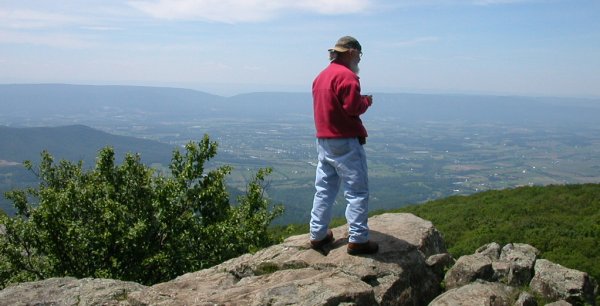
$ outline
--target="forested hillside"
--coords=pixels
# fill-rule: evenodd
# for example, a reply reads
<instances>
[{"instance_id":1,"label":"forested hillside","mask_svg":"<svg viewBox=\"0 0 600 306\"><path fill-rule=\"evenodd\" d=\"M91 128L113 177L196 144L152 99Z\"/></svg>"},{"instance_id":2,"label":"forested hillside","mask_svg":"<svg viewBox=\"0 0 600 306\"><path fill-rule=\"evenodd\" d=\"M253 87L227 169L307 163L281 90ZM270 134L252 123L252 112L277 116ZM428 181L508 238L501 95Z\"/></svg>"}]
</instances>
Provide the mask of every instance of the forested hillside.
<instances>
[{"instance_id":1,"label":"forested hillside","mask_svg":"<svg viewBox=\"0 0 600 306\"><path fill-rule=\"evenodd\" d=\"M37 161L40 157L40 153L44 150L51 152L58 159L64 159L72 161L82 160L88 164L93 164L98 151L107 145L114 148L118 157L122 158L128 152L142 154L142 159L147 163L164 163L169 161L174 146L154 141L131 137L114 135L82 125L74 125L54 127L13 128L0 125L0 159L19 163L25 160Z\"/></svg>"},{"instance_id":2,"label":"forested hillside","mask_svg":"<svg viewBox=\"0 0 600 306\"><path fill-rule=\"evenodd\" d=\"M85 167L93 167L97 154L102 147L111 146L115 151L117 161L122 161L126 153L140 153L142 161L149 165L156 163L164 164L168 163L175 146L162 143L155 141L131 137L114 135L81 125L52 127L12 128L0 125L0 211L7 212L11 215L16 212L14 208L4 196L4 192L17 188L23 188L35 185L39 179L21 165L24 160L29 160L36 164L40 161L41 152L45 150L52 154L57 161L66 160L74 162L83 161Z\"/></svg>"},{"instance_id":3,"label":"forested hillside","mask_svg":"<svg viewBox=\"0 0 600 306\"><path fill-rule=\"evenodd\" d=\"M408 206L395 211L400 212L409 212L431 221L443 234L449 250L454 257L472 253L481 245L495 241L502 245L508 243L527 243L539 249L542 257L567 267L589 272L596 280L600 280L600 209L600 184L580 184L576 185L562 185L525 187L496 191L489 191L467 196L455 196L417 205Z\"/></svg>"}]
</instances>

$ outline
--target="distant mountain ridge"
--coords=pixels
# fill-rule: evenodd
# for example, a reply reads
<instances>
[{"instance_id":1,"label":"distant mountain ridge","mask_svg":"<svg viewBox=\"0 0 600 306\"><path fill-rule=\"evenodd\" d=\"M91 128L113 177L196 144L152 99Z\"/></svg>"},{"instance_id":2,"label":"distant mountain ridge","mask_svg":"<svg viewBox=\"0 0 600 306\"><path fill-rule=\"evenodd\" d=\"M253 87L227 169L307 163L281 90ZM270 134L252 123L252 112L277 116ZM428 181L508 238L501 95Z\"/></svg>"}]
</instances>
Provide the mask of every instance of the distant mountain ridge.
<instances>
[{"instance_id":1,"label":"distant mountain ridge","mask_svg":"<svg viewBox=\"0 0 600 306\"><path fill-rule=\"evenodd\" d=\"M217 103L225 98L193 90L175 88L109 85L98 86L94 85L46 84L15 84L13 85L0 85L0 96L2 107L7 107L9 112L27 112L27 115L45 114L57 112L72 113L80 113L94 111L96 107L102 108L129 109L138 109L144 112L168 112L174 109L180 110L190 106L194 103L205 102Z\"/></svg>"},{"instance_id":2,"label":"distant mountain ridge","mask_svg":"<svg viewBox=\"0 0 600 306\"><path fill-rule=\"evenodd\" d=\"M61 118L93 121L102 118L118 119L121 115L136 120L177 120L226 118L244 119L248 118L264 120L288 120L300 117L303 120L312 121L312 98L310 92L295 93L273 92L262 92L243 94L231 97L224 97L189 89L156 87L105 85L30 84L0 84L0 124L4 119L19 125L19 119L26 120L31 124L37 119L42 120L52 115ZM482 122L497 121L520 122L527 120L546 122L550 120L560 122L594 122L600 115L600 99L470 95L417 94L405 93L372 93L374 97L374 104L364 119L392 117L410 122L423 121L441 121L464 120Z\"/></svg>"}]
</instances>

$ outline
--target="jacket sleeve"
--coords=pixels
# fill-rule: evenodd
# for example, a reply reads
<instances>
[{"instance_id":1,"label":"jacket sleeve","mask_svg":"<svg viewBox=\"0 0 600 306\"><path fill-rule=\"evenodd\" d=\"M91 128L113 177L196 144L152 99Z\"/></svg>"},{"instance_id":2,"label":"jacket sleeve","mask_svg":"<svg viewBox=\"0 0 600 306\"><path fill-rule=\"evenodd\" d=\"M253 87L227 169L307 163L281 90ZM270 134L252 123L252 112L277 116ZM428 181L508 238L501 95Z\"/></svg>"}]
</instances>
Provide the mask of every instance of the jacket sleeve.
<instances>
[{"instance_id":1,"label":"jacket sleeve","mask_svg":"<svg viewBox=\"0 0 600 306\"><path fill-rule=\"evenodd\" d=\"M338 97L342 104L344 111L350 116L358 116L366 112L370 105L369 100L361 95L360 83L357 76L353 76L345 79L339 88Z\"/></svg>"}]
</instances>

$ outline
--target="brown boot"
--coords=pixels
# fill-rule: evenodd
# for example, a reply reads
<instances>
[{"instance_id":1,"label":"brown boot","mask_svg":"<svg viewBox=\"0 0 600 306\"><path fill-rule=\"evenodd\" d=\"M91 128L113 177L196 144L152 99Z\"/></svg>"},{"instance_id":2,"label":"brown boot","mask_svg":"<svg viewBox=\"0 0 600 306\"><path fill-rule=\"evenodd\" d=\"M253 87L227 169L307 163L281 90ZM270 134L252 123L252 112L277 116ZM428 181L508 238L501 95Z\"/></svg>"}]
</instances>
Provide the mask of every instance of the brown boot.
<instances>
[{"instance_id":1,"label":"brown boot","mask_svg":"<svg viewBox=\"0 0 600 306\"><path fill-rule=\"evenodd\" d=\"M349 242L347 246L347 253L351 255L369 254L373 254L377 252L379 247L377 243L372 241L368 241L364 243L351 243Z\"/></svg>"},{"instance_id":2,"label":"brown boot","mask_svg":"<svg viewBox=\"0 0 600 306\"><path fill-rule=\"evenodd\" d=\"M323 248L326 245L333 242L334 240L333 234L331 230L329 230L328 229L327 234L324 239L320 240L312 240L310 241L311 247L312 249L319 250Z\"/></svg>"}]
</instances>

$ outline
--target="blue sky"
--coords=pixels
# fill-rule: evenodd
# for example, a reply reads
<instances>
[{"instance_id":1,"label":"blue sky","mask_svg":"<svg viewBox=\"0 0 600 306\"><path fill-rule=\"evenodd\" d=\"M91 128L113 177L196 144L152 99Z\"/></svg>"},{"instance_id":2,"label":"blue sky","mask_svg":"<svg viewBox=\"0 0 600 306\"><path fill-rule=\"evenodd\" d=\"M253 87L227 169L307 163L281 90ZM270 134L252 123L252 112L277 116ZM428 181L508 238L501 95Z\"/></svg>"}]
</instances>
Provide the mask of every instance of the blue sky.
<instances>
[{"instance_id":1,"label":"blue sky","mask_svg":"<svg viewBox=\"0 0 600 306\"><path fill-rule=\"evenodd\" d=\"M106 0L0 0L0 83L44 83L105 84L184 87L227 96L240 93L262 91L309 91L314 76L328 64L327 51L341 35L352 35L362 43L364 53L360 73L363 92L416 92L562 96L600 96L600 0L429 0L413 1L395 0L137 0L126 1Z\"/></svg>"}]
</instances>

